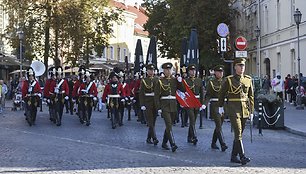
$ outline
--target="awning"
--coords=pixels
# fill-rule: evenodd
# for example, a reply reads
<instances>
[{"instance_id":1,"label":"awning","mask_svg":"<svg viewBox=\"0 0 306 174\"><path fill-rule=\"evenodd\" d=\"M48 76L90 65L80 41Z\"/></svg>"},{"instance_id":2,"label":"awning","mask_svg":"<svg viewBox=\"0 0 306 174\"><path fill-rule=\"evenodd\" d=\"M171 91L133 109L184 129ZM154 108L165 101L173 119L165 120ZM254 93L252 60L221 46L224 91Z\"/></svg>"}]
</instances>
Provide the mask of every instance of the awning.
<instances>
[{"instance_id":1,"label":"awning","mask_svg":"<svg viewBox=\"0 0 306 174\"><path fill-rule=\"evenodd\" d=\"M16 66L20 65L19 59L18 61L15 57L9 56L7 56L1 55L0 60L0 65L11 66Z\"/></svg>"},{"instance_id":2,"label":"awning","mask_svg":"<svg viewBox=\"0 0 306 174\"><path fill-rule=\"evenodd\" d=\"M20 72L20 70L15 70L9 73L10 74L19 74ZM22 72L26 72L26 70L22 70Z\"/></svg>"},{"instance_id":3,"label":"awning","mask_svg":"<svg viewBox=\"0 0 306 174\"><path fill-rule=\"evenodd\" d=\"M101 70L105 69L106 70L112 70L114 67L112 65L106 64L96 64L92 65L89 69Z\"/></svg>"}]
</instances>

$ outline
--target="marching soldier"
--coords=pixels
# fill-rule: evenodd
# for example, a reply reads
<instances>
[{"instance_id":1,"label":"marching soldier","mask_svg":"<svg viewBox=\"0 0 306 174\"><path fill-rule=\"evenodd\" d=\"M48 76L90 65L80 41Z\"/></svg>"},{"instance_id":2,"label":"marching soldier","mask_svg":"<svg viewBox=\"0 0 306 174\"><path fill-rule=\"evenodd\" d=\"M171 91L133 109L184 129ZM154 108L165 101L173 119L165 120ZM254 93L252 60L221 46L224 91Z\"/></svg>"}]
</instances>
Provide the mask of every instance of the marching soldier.
<instances>
[{"instance_id":1,"label":"marching soldier","mask_svg":"<svg viewBox=\"0 0 306 174\"><path fill-rule=\"evenodd\" d=\"M197 99L199 99L202 104L203 104L203 90L202 81L201 79L196 77L196 66L192 64L188 66L188 71L189 77L185 79L186 82L189 88L193 93ZM196 145L198 141L196 134L195 124L197 116L199 112L199 108L186 108L188 116L189 116L190 123L188 133L187 142ZM202 105L200 109L201 110L205 109L207 107L204 105Z\"/></svg>"},{"instance_id":2,"label":"marching soldier","mask_svg":"<svg viewBox=\"0 0 306 174\"><path fill-rule=\"evenodd\" d=\"M43 93L45 95L43 95L46 100L49 107L49 109L50 121L54 122L55 121L54 116L54 106L51 100L51 94L53 94L53 91L56 84L56 71L55 67L50 67L48 70L48 78L45 85Z\"/></svg>"},{"instance_id":3,"label":"marching soldier","mask_svg":"<svg viewBox=\"0 0 306 174\"><path fill-rule=\"evenodd\" d=\"M222 130L222 126L224 119L224 115L220 115L218 112L218 105L217 100L218 102L218 97L221 87L223 80L223 67L222 65L218 65L213 68L214 72L215 78L209 81L208 80L207 89L205 100L206 106L209 102L210 104L210 109L211 117L214 121L215 123L215 127L212 139L211 148L214 149L219 149L219 148L216 144L217 140L219 140L221 147L221 149L223 152L228 148L224 141Z\"/></svg>"},{"instance_id":4,"label":"marching soldier","mask_svg":"<svg viewBox=\"0 0 306 174\"><path fill-rule=\"evenodd\" d=\"M181 127L188 127L188 116L186 108L182 107L179 103L180 102L176 102L178 103L178 115L182 116L181 117ZM187 69L186 65L183 65L181 69L182 78L185 79L187 79L188 78Z\"/></svg>"},{"instance_id":5,"label":"marching soldier","mask_svg":"<svg viewBox=\"0 0 306 174\"><path fill-rule=\"evenodd\" d=\"M25 102L25 108L26 118L30 126L35 124L37 112L37 107L39 100L39 99L41 96L41 89L38 81L36 80L35 79L35 73L33 69L31 68L29 68L27 72L27 80L23 82L21 93L22 91L22 97ZM31 119L29 115L26 115L30 113L28 111L32 112L32 117ZM36 98L33 100L30 99L31 95L32 96Z\"/></svg>"},{"instance_id":6,"label":"marching soldier","mask_svg":"<svg viewBox=\"0 0 306 174\"><path fill-rule=\"evenodd\" d=\"M221 87L219 94L218 102L219 108L219 114L224 114L224 110L223 106L225 97L227 96L228 107L231 109L225 113L229 116L232 128L233 127L235 139L234 137L233 147L231 155L231 160L229 161L236 163L240 163L244 165L250 162L250 158L245 157L244 149L242 141L242 134L244 130L246 121L250 117L252 120L254 108L254 93L252 83L252 79L249 75L244 75L245 67L245 58L238 58L234 60L234 66L236 74L226 77L224 82ZM236 157L239 153L240 160Z\"/></svg>"},{"instance_id":7,"label":"marching soldier","mask_svg":"<svg viewBox=\"0 0 306 174\"><path fill-rule=\"evenodd\" d=\"M155 70L154 64L149 64L146 66L147 72L147 77L141 80L139 96L141 109L145 114L146 115L148 127L149 127L146 141L148 144L152 144L157 145L159 141L157 139L155 129L155 125L157 113L156 107L154 101L154 88L157 83L158 83L158 79L154 77L154 68Z\"/></svg>"},{"instance_id":8,"label":"marching soldier","mask_svg":"<svg viewBox=\"0 0 306 174\"><path fill-rule=\"evenodd\" d=\"M172 152L175 152L178 147L175 143L172 130L172 125L173 121L171 115L176 114L177 110L176 91L178 89L184 92L184 88L182 83L182 79L183 78L179 77L176 79L170 75L172 75L172 66L174 66L170 63L164 63L162 66L163 71L165 75L165 77L160 79L157 84L154 88L154 92L155 96L154 96L156 107L158 111L158 114L161 114L164 119L166 127L164 133L163 141L162 144L162 148L168 150L170 149L167 144L168 140L169 141L171 146Z\"/></svg>"},{"instance_id":9,"label":"marching soldier","mask_svg":"<svg viewBox=\"0 0 306 174\"><path fill-rule=\"evenodd\" d=\"M84 76L86 72L85 68L84 66L80 66L78 72L78 78L75 82L73 88L72 95L73 99L73 103L75 103L77 110L76 108L76 111L78 115L80 109L78 105L79 101L78 102L79 93L78 95L78 90L81 85L81 84L85 82L84 80ZM82 119L79 117L80 118L80 122L82 123Z\"/></svg>"},{"instance_id":10,"label":"marching soldier","mask_svg":"<svg viewBox=\"0 0 306 174\"><path fill-rule=\"evenodd\" d=\"M56 68L56 85L54 88L54 93L56 97L55 96L56 109L59 115L58 115L59 117L56 124L57 126L61 126L61 122L63 113L64 105L64 100L68 100L70 98L67 96L69 93L69 87L67 82L63 77L63 68L60 66Z\"/></svg>"},{"instance_id":11,"label":"marching soldier","mask_svg":"<svg viewBox=\"0 0 306 174\"><path fill-rule=\"evenodd\" d=\"M125 75L123 71L120 71L119 76L120 74L120 76L119 80L121 84L125 94L124 98L121 99L125 99L120 102L120 124L123 125L123 120L125 107L129 101L130 91L129 85L130 84L126 83L125 79Z\"/></svg>"},{"instance_id":12,"label":"marching soldier","mask_svg":"<svg viewBox=\"0 0 306 174\"><path fill-rule=\"evenodd\" d=\"M122 85L118 80L119 76L115 71L114 71L110 73L109 78L110 81L105 87L102 98L102 102L105 103L107 102L107 105L111 113L112 128L115 129L117 123L121 126L119 118L120 116L119 109L119 105L120 101L126 100L121 98L125 97L125 95Z\"/></svg>"},{"instance_id":13,"label":"marching soldier","mask_svg":"<svg viewBox=\"0 0 306 174\"><path fill-rule=\"evenodd\" d=\"M97 89L95 84L93 80L89 71L86 71L85 75L85 79L86 81L80 85L80 87L78 91L79 92L78 96L84 95L88 95L88 97L83 98L85 99L83 104L85 105L85 108L82 109L86 109L82 111L84 112L87 112L88 116L88 120L82 120L82 122L86 121L86 126L88 126L92 123L90 122L92 113L93 102L97 100Z\"/></svg>"}]
</instances>

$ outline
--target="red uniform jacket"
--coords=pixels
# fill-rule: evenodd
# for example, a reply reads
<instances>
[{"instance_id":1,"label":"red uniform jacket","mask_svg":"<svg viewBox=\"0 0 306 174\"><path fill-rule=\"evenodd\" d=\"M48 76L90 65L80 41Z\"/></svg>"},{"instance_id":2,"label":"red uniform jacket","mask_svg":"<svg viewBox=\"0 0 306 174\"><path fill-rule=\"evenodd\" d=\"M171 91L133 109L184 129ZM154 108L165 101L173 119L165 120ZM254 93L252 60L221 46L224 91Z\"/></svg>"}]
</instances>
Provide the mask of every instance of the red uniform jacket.
<instances>
[{"instance_id":1,"label":"red uniform jacket","mask_svg":"<svg viewBox=\"0 0 306 174\"><path fill-rule=\"evenodd\" d=\"M59 91L63 91L64 95L70 96L69 95L69 87L67 81L68 80L63 79L64 80L63 82L59 87ZM60 80L55 80L54 82L56 83L51 83L49 91L50 94L54 94L54 91L55 89L61 81L62 79Z\"/></svg>"},{"instance_id":2,"label":"red uniform jacket","mask_svg":"<svg viewBox=\"0 0 306 174\"><path fill-rule=\"evenodd\" d=\"M97 94L97 88L94 82L92 82L92 84L89 90L88 89L88 94L91 95L95 96L96 98ZM79 90L76 92L78 92L78 96L79 96L83 93L80 91L84 89L87 90L88 86L90 83L82 83L80 86Z\"/></svg>"},{"instance_id":3,"label":"red uniform jacket","mask_svg":"<svg viewBox=\"0 0 306 174\"><path fill-rule=\"evenodd\" d=\"M129 97L131 95L131 91L130 86L128 83L123 83L122 86L124 92L126 97Z\"/></svg>"},{"instance_id":4,"label":"red uniform jacket","mask_svg":"<svg viewBox=\"0 0 306 174\"><path fill-rule=\"evenodd\" d=\"M102 101L105 103L106 101L106 97L110 94L115 94L113 93L112 92L112 88L111 90L112 86L111 88L112 84L110 83L108 83L105 87L104 92L102 97ZM123 89L122 84L118 82L117 84L118 86L117 85L117 90L116 94L118 94L122 97L125 97L126 95L124 90Z\"/></svg>"},{"instance_id":5,"label":"red uniform jacket","mask_svg":"<svg viewBox=\"0 0 306 174\"><path fill-rule=\"evenodd\" d=\"M78 93L80 87L83 82L80 81L82 80L77 80L74 84L72 93L72 97L75 98L79 96Z\"/></svg>"},{"instance_id":6,"label":"red uniform jacket","mask_svg":"<svg viewBox=\"0 0 306 174\"><path fill-rule=\"evenodd\" d=\"M27 80L23 82L22 87L22 97L23 99L26 95L27 94L41 93L41 89L38 81L34 80L33 82L29 84L29 81ZM32 87L32 92L29 92L29 89L31 85ZM34 81L36 81L35 85L33 85Z\"/></svg>"},{"instance_id":7,"label":"red uniform jacket","mask_svg":"<svg viewBox=\"0 0 306 174\"><path fill-rule=\"evenodd\" d=\"M141 80L139 79L135 80L132 81L130 86L131 96L135 97L137 92L139 91L140 85Z\"/></svg>"},{"instance_id":8,"label":"red uniform jacket","mask_svg":"<svg viewBox=\"0 0 306 174\"><path fill-rule=\"evenodd\" d=\"M51 86L55 86L56 81L53 79L49 79L45 82L47 83L45 84L43 93L44 97L49 98L50 96L50 92ZM54 88L53 89L54 91Z\"/></svg>"}]
</instances>

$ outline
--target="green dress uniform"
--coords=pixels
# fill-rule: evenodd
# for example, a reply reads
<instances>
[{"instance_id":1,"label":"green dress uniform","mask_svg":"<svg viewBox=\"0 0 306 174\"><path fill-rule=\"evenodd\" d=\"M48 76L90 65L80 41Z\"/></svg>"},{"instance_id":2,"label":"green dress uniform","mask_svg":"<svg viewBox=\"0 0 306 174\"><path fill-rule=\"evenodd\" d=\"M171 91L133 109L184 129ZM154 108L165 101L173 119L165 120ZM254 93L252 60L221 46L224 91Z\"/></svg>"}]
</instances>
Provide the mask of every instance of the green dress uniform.
<instances>
[{"instance_id":1,"label":"green dress uniform","mask_svg":"<svg viewBox=\"0 0 306 174\"><path fill-rule=\"evenodd\" d=\"M176 91L178 89L182 91L184 91L183 83L179 82L176 78L169 76L171 77L165 77L160 79L157 84L154 88L154 92L155 96L154 97L157 110L161 110L162 112L162 116L164 119L166 127L164 133L162 145L163 148L169 150L167 143L169 141L173 152L178 148L175 143L172 131L172 125L173 121L171 118L171 114L176 114L177 110ZM172 64L170 63L166 63L162 65L163 70L164 69L172 68Z\"/></svg>"},{"instance_id":2,"label":"green dress uniform","mask_svg":"<svg viewBox=\"0 0 306 174\"><path fill-rule=\"evenodd\" d=\"M224 115L219 114L218 109L218 97L221 87L223 80L223 78L219 78L219 80L216 76L215 78L209 80L207 85L207 89L205 97L205 103L208 107L208 103L210 106L210 114L215 123L215 127L212 139L211 148L215 149L219 149L219 148L216 144L217 140L219 140L221 147L222 151L224 151L228 148L225 143L224 140L222 130L222 125L224 121ZM214 71L223 71L223 66L219 65L213 68Z\"/></svg>"},{"instance_id":3,"label":"green dress uniform","mask_svg":"<svg viewBox=\"0 0 306 174\"><path fill-rule=\"evenodd\" d=\"M149 127L146 141L148 144L152 144L157 145L158 141L156 137L155 126L157 111L155 104L154 97L154 88L158 82L158 78L157 78L153 76L151 77L147 77L142 79L141 81L139 95L140 105L141 107L145 106L145 111L144 111L146 116L148 127ZM150 64L145 68L154 70L154 64Z\"/></svg>"},{"instance_id":4,"label":"green dress uniform","mask_svg":"<svg viewBox=\"0 0 306 174\"><path fill-rule=\"evenodd\" d=\"M186 108L188 116L189 116L190 124L188 132L187 142L190 143L194 143L192 144L196 145L198 141L196 134L195 124L196 122L197 116L199 112L199 108ZM203 89L202 80L199 78L193 77L189 77L185 79L185 80L189 88L193 93L198 100L203 104L204 100L203 102L204 95L203 97ZM195 70L197 66L193 65L189 65L188 67L188 71L191 70Z\"/></svg>"},{"instance_id":5,"label":"green dress uniform","mask_svg":"<svg viewBox=\"0 0 306 174\"><path fill-rule=\"evenodd\" d=\"M243 145L242 140L242 134L244 130L246 121L254 111L254 93L252 83L252 78L247 75L243 75L234 74L236 75L231 75L225 78L225 80L221 87L219 94L219 99L218 103L219 107L223 107L224 103L224 100L227 96L228 108L232 109L229 109L226 114L230 117L231 125L234 131L235 139L234 138L232 153L231 158L231 162L246 164L246 163L251 162L249 158L245 157ZM239 59L235 59L234 64L236 66L245 66L245 59L241 58ZM240 161L237 158L238 153L240 157Z\"/></svg>"}]
</instances>

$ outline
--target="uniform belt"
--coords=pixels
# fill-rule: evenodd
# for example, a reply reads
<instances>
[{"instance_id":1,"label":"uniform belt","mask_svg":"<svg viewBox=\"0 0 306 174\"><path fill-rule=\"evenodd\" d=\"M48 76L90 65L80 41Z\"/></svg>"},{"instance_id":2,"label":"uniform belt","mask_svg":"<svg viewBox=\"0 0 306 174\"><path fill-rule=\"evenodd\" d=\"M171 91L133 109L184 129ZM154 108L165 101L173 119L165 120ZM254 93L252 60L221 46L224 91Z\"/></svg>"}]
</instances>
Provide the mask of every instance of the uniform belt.
<instances>
[{"instance_id":1,"label":"uniform belt","mask_svg":"<svg viewBox=\"0 0 306 174\"><path fill-rule=\"evenodd\" d=\"M212 98L211 97L210 102L213 102L218 101L218 98Z\"/></svg>"},{"instance_id":2,"label":"uniform belt","mask_svg":"<svg viewBox=\"0 0 306 174\"><path fill-rule=\"evenodd\" d=\"M116 95L108 95L109 98L118 98L122 97L118 94L114 94Z\"/></svg>"},{"instance_id":3,"label":"uniform belt","mask_svg":"<svg viewBox=\"0 0 306 174\"><path fill-rule=\"evenodd\" d=\"M145 93L145 96L154 96L154 92L150 93Z\"/></svg>"},{"instance_id":4,"label":"uniform belt","mask_svg":"<svg viewBox=\"0 0 306 174\"><path fill-rule=\"evenodd\" d=\"M228 101L233 102L241 102L239 101L243 102L247 102L248 100L249 99L241 98L243 99L239 98L229 98Z\"/></svg>"},{"instance_id":5,"label":"uniform belt","mask_svg":"<svg viewBox=\"0 0 306 174\"><path fill-rule=\"evenodd\" d=\"M162 96L161 99L164 100L168 100L166 99L171 100L176 99L176 97L174 96L168 95L170 96Z\"/></svg>"},{"instance_id":6,"label":"uniform belt","mask_svg":"<svg viewBox=\"0 0 306 174\"><path fill-rule=\"evenodd\" d=\"M200 97L200 95L195 95L195 98L199 99Z\"/></svg>"}]
</instances>

